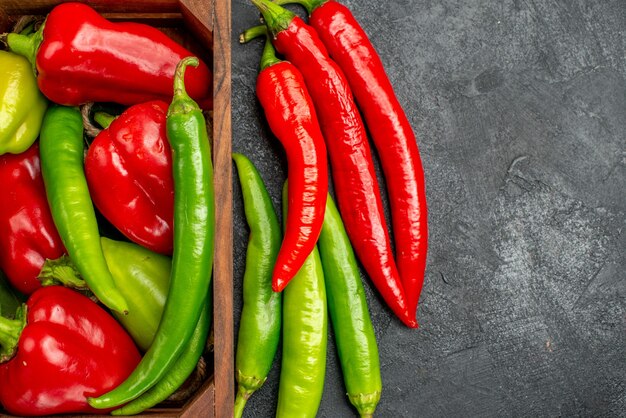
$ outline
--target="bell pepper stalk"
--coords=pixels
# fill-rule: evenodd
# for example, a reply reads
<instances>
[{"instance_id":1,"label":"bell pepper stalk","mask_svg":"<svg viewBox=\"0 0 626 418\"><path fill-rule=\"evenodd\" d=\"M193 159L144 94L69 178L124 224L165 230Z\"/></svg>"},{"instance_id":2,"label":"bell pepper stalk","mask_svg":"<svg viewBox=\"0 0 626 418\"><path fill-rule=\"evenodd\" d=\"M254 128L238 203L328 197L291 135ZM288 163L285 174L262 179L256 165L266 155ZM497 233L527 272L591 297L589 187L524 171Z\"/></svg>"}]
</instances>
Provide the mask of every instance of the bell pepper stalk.
<instances>
[{"instance_id":1,"label":"bell pepper stalk","mask_svg":"<svg viewBox=\"0 0 626 418\"><path fill-rule=\"evenodd\" d=\"M94 119L104 128L91 143L85 158L85 174L93 203L107 220L132 241L153 251L170 256L173 249L173 233L172 229L174 200L171 151L166 134L166 117L168 104L162 101L151 101L131 106L117 117L101 112L95 114Z\"/></svg>"},{"instance_id":2,"label":"bell pepper stalk","mask_svg":"<svg viewBox=\"0 0 626 418\"><path fill-rule=\"evenodd\" d=\"M38 88L36 79L32 73L28 60L17 54L6 51L0 51L0 155L7 153L17 154L26 150L34 143L38 136L44 114L47 107L47 101Z\"/></svg>"},{"instance_id":3,"label":"bell pepper stalk","mask_svg":"<svg viewBox=\"0 0 626 418\"><path fill-rule=\"evenodd\" d=\"M53 102L69 106L75 106L90 102L113 102L125 105L130 105L158 99L170 102L172 97L172 86L176 65L182 58L194 55L157 29L148 25L134 22L110 22L88 5L75 2L69 2L58 5L52 9L38 31L30 35L11 33L7 35L6 40L10 50L27 57L36 73L40 91ZM189 71L185 81L190 95L206 110L212 107L212 74L206 64L201 63L198 67Z\"/></svg>"},{"instance_id":4,"label":"bell pepper stalk","mask_svg":"<svg viewBox=\"0 0 626 418\"><path fill-rule=\"evenodd\" d=\"M128 376L140 360L140 354L132 340L117 321L97 304L79 293L61 286L51 286L38 289L29 298L16 319L0 318L0 344L4 350L0 366L0 402L6 411L13 415L26 416L72 413L92 413L97 412L87 404L86 397L101 394L116 386Z\"/></svg>"},{"instance_id":5,"label":"bell pepper stalk","mask_svg":"<svg viewBox=\"0 0 626 418\"><path fill-rule=\"evenodd\" d=\"M62 256L66 251L52 218L41 172L39 143L37 142L21 154L7 154L0 156L0 182L9 185L0 207L0 267L4 272L7 279L15 289L28 296L41 286L38 278L46 259L56 259Z\"/></svg>"}]
</instances>

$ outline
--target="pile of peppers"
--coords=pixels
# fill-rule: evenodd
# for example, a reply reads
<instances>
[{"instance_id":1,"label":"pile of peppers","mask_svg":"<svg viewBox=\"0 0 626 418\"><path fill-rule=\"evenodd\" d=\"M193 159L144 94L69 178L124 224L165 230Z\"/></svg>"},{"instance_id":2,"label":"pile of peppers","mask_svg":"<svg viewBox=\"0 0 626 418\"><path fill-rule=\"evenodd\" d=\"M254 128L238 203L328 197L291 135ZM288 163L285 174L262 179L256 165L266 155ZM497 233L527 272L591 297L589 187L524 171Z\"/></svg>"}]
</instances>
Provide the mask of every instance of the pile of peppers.
<instances>
[{"instance_id":1,"label":"pile of peppers","mask_svg":"<svg viewBox=\"0 0 626 418\"><path fill-rule=\"evenodd\" d=\"M418 328L416 315L426 267L428 230L425 181L416 138L383 67L382 61L359 23L347 7L334 0L251 0L261 13L263 25L251 27L239 36L242 44L258 37L266 37L255 91L271 131L285 149L287 176L282 203L284 227L282 236L268 194L254 165L242 155L235 156L250 233L246 269L243 280L243 307L237 343L235 417L241 417L247 400L265 382L282 338L277 417L316 417L324 386L328 319L332 324L348 399L361 417L373 417L382 389L378 349L359 272L359 263L391 311L409 328ZM395 249L394 254L370 147L370 137L379 156L387 187ZM281 5L292 3L302 4L308 13L308 23ZM333 183L337 206L329 192L329 177Z\"/></svg>"},{"instance_id":2,"label":"pile of peppers","mask_svg":"<svg viewBox=\"0 0 626 418\"><path fill-rule=\"evenodd\" d=\"M87 4L66 1L51 9L46 19L1 37L5 44L0 53L0 182L4 199L0 209L0 411L24 417L74 413L135 415L167 399L203 366L212 313L211 288L215 224L212 158L205 114L212 106L212 74L207 64L159 30L143 23L110 22ZM89 137L85 124L100 125L96 137Z\"/></svg>"}]
</instances>

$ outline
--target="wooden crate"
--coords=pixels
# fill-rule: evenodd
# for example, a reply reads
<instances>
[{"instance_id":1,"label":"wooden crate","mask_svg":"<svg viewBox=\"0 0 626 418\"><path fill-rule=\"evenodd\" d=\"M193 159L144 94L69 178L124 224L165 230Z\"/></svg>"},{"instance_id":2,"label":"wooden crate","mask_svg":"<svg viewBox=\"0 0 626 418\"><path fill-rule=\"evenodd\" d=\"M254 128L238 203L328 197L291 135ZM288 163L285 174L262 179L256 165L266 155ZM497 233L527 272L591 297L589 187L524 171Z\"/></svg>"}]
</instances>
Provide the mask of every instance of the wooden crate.
<instances>
[{"instance_id":1,"label":"wooden crate","mask_svg":"<svg viewBox=\"0 0 626 418\"><path fill-rule=\"evenodd\" d=\"M233 369L233 308L232 285L232 207L230 66L231 60L230 49L231 7L229 0L84 0L111 21L136 21L157 27L213 65L214 88L213 135L213 157L215 176L215 200L219 205L216 209L216 225L214 275L213 281L214 305L213 325L214 343L214 365L213 372L196 393L185 403L177 407L154 408L138 416L149 417L202 417L231 418L232 414L234 390ZM64 2L60 0L0 0L0 32L8 32L21 15L45 15L54 5ZM0 416L6 416L0 409Z\"/></svg>"}]
</instances>

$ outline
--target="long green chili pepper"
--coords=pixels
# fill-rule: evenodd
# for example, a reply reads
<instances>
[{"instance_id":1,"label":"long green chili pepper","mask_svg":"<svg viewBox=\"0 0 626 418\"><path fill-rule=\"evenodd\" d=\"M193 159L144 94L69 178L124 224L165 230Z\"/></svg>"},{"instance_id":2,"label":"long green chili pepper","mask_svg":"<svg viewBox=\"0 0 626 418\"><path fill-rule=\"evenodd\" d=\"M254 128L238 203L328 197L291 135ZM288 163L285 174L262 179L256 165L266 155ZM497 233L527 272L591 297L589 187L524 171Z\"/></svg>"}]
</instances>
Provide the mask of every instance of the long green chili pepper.
<instances>
[{"instance_id":1,"label":"long green chili pepper","mask_svg":"<svg viewBox=\"0 0 626 418\"><path fill-rule=\"evenodd\" d=\"M48 200L55 225L71 259L92 291L99 300L112 310L121 313L129 312L126 300L116 287L103 255L95 212L90 196L83 168L84 145L82 117L78 108L73 107L53 106L48 109L45 115L40 134L40 149L41 169Z\"/></svg>"},{"instance_id":2,"label":"long green chili pepper","mask_svg":"<svg viewBox=\"0 0 626 418\"><path fill-rule=\"evenodd\" d=\"M320 405L324 385L327 342L327 304L323 270L317 246L306 260L302 267L283 292L283 331L282 360L276 417L296 418L301 417L315 417ZM283 214L287 209L287 182L283 188Z\"/></svg>"},{"instance_id":3,"label":"long green chili pepper","mask_svg":"<svg viewBox=\"0 0 626 418\"><path fill-rule=\"evenodd\" d=\"M281 293L272 292L272 272L281 244L281 229L269 195L261 177L254 165L248 158L240 154L233 154L242 190L246 219L250 229L246 258L246 267L243 280L243 305L237 342L236 361L236 376L238 387L234 409L234 417L241 417L248 398L263 385L271 368L279 344L281 317Z\"/></svg>"},{"instance_id":4,"label":"long green chili pepper","mask_svg":"<svg viewBox=\"0 0 626 418\"><path fill-rule=\"evenodd\" d=\"M361 417L372 417L380 398L382 388L378 348L355 256L340 215L330 195L327 199L324 222L318 243L324 273L330 318L332 322L337 347L349 400L355 406Z\"/></svg>"},{"instance_id":5,"label":"long green chili pepper","mask_svg":"<svg viewBox=\"0 0 626 418\"><path fill-rule=\"evenodd\" d=\"M187 57L180 61L176 69L174 81L174 97L167 114L167 134L173 154L174 204L174 250L172 258L172 269L168 296L160 324L152 344L133 373L117 388L97 398L88 398L89 403L96 408L108 408L118 406L136 398L153 386L164 376L188 344L206 301L211 281L211 269L213 260L215 211L214 206L213 175L210 149L205 120L201 110L185 91L184 76L186 67L199 65L196 57Z\"/></svg>"},{"instance_id":6,"label":"long green chili pepper","mask_svg":"<svg viewBox=\"0 0 626 418\"><path fill-rule=\"evenodd\" d=\"M194 370L205 348L211 321L212 300L209 296L206 303L194 332L186 348L165 376L154 386L137 398L120 408L111 412L112 415L136 415L152 407L165 400L179 388L191 374Z\"/></svg>"}]
</instances>

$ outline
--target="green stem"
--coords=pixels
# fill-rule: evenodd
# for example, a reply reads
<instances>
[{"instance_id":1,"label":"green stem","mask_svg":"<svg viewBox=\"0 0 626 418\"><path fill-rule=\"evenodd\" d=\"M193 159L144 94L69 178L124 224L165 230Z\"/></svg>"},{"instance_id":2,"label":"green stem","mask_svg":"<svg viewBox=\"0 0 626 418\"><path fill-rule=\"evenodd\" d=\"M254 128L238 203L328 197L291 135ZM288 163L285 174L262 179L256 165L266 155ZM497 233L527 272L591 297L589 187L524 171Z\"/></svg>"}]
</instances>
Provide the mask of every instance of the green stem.
<instances>
[{"instance_id":1,"label":"green stem","mask_svg":"<svg viewBox=\"0 0 626 418\"><path fill-rule=\"evenodd\" d=\"M111 123L116 119L116 116L109 114L105 112L96 112L93 117L94 120L104 129L108 128Z\"/></svg>"},{"instance_id":2,"label":"green stem","mask_svg":"<svg viewBox=\"0 0 626 418\"><path fill-rule=\"evenodd\" d=\"M265 36L266 38L268 34L267 31L267 27L264 25L259 25L250 28L246 30L240 35L239 39L240 43L246 43L258 37Z\"/></svg>"},{"instance_id":3,"label":"green stem","mask_svg":"<svg viewBox=\"0 0 626 418\"><path fill-rule=\"evenodd\" d=\"M250 396L250 393L248 393L240 387L239 388L235 400L233 418L241 418L247 402Z\"/></svg>"},{"instance_id":4,"label":"green stem","mask_svg":"<svg viewBox=\"0 0 626 418\"><path fill-rule=\"evenodd\" d=\"M191 56L182 59L177 65L174 77L174 92L172 101L169 107L167 116L170 117L175 114L186 114L198 109L199 109L197 104L186 92L184 81L185 77L184 77L186 69L189 66L197 67L199 64L198 58Z\"/></svg>"},{"instance_id":5,"label":"green stem","mask_svg":"<svg viewBox=\"0 0 626 418\"><path fill-rule=\"evenodd\" d=\"M266 37L265 43L261 59L260 65L260 69L263 70L273 65L281 62L281 60L276 57L276 52L269 37Z\"/></svg>"},{"instance_id":6,"label":"green stem","mask_svg":"<svg viewBox=\"0 0 626 418\"><path fill-rule=\"evenodd\" d=\"M22 331L26 324L26 308L24 304L16 314L16 319L11 319L0 316L0 363L4 362L11 358L15 352Z\"/></svg>"},{"instance_id":7,"label":"green stem","mask_svg":"<svg viewBox=\"0 0 626 418\"><path fill-rule=\"evenodd\" d=\"M268 35L267 29L265 25L260 25L250 28L243 32L240 36L240 43L246 43L253 39L258 37L265 36L266 39L261 59L260 65L260 69L262 70L270 66L282 61L276 57L276 52Z\"/></svg>"},{"instance_id":8,"label":"green stem","mask_svg":"<svg viewBox=\"0 0 626 418\"><path fill-rule=\"evenodd\" d=\"M292 12L268 0L251 0L254 5L258 8L262 15L269 31L275 38L279 32L287 29L289 25L296 15Z\"/></svg>"},{"instance_id":9,"label":"green stem","mask_svg":"<svg viewBox=\"0 0 626 418\"><path fill-rule=\"evenodd\" d=\"M6 42L11 51L17 54L22 55L28 59L31 64L34 73L37 74L36 65L36 56L40 45L43 39L43 30L45 26L45 21L37 31L31 34L27 35L16 33L10 33L7 35Z\"/></svg>"},{"instance_id":10,"label":"green stem","mask_svg":"<svg viewBox=\"0 0 626 418\"><path fill-rule=\"evenodd\" d=\"M81 278L80 273L67 255L65 255L55 260L47 259L44 264L38 277L43 286L47 286L60 284L64 286L76 289L87 289L88 287L85 281Z\"/></svg>"},{"instance_id":11,"label":"green stem","mask_svg":"<svg viewBox=\"0 0 626 418\"><path fill-rule=\"evenodd\" d=\"M304 7L307 11L309 15L317 8L329 1L330 0L273 0L274 3L281 6L289 4L298 4Z\"/></svg>"}]
</instances>

